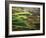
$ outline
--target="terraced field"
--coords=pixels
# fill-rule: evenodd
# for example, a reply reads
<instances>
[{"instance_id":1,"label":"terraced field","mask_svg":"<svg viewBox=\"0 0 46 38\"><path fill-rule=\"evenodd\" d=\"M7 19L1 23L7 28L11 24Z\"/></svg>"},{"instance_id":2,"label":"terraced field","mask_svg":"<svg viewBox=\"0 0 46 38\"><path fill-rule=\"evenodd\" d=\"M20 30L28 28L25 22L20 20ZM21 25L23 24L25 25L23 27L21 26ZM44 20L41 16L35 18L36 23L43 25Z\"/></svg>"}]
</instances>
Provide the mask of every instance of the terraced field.
<instances>
[{"instance_id":1,"label":"terraced field","mask_svg":"<svg viewBox=\"0 0 46 38\"><path fill-rule=\"evenodd\" d=\"M30 8L18 7L12 7L12 31L17 31L30 30L40 30L40 11L39 10L41 9L37 8ZM35 11L35 9L36 9L36 10Z\"/></svg>"}]
</instances>

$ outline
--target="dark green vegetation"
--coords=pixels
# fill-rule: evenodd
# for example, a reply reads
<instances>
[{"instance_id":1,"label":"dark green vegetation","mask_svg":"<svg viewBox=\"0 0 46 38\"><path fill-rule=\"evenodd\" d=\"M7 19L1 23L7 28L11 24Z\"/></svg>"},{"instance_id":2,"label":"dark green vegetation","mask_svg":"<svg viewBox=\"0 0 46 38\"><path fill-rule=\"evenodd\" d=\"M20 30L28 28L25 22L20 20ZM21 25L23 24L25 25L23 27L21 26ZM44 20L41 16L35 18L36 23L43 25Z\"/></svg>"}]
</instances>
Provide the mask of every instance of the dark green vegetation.
<instances>
[{"instance_id":1,"label":"dark green vegetation","mask_svg":"<svg viewBox=\"0 0 46 38\"><path fill-rule=\"evenodd\" d=\"M39 10L41 9L37 8L30 8L18 7L12 7L12 29L13 31L17 31L28 30L40 30L40 11Z\"/></svg>"}]
</instances>

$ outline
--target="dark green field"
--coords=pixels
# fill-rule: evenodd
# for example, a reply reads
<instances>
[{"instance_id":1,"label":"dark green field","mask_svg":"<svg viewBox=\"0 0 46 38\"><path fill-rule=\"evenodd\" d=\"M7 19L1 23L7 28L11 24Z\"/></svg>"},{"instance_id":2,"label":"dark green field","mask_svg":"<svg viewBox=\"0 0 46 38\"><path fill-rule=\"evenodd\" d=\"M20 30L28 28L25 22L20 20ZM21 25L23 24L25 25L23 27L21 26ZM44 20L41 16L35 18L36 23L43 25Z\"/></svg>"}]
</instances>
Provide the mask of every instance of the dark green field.
<instances>
[{"instance_id":1,"label":"dark green field","mask_svg":"<svg viewBox=\"0 0 46 38\"><path fill-rule=\"evenodd\" d=\"M28 8L24 7L26 8L22 7L12 7L12 31L17 31L30 30L40 30L40 9L38 8L32 8L26 7Z\"/></svg>"}]
</instances>

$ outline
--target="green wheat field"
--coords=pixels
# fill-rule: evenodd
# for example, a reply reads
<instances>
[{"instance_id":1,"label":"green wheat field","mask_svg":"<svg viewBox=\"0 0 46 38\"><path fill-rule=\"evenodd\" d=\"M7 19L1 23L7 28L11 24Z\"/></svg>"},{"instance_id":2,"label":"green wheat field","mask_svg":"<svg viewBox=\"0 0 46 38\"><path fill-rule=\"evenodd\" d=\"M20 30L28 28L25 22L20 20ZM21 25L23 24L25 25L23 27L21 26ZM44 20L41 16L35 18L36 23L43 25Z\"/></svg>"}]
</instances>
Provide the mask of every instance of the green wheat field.
<instances>
[{"instance_id":1,"label":"green wheat field","mask_svg":"<svg viewBox=\"0 0 46 38\"><path fill-rule=\"evenodd\" d=\"M36 8L26 7L12 7L12 31L18 31L31 30L40 30L40 8Z\"/></svg>"}]
</instances>

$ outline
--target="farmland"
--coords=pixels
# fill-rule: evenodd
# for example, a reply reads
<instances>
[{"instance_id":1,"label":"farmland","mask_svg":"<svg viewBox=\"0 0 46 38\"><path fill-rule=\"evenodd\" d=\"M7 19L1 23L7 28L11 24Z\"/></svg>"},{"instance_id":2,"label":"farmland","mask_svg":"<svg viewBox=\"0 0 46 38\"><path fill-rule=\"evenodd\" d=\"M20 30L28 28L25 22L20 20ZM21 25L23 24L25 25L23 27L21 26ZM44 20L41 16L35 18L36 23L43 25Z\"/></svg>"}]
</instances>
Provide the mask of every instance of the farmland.
<instances>
[{"instance_id":1,"label":"farmland","mask_svg":"<svg viewBox=\"0 0 46 38\"><path fill-rule=\"evenodd\" d=\"M19 7L12 7L12 31L17 31L30 30L40 30L40 9L38 8L31 8Z\"/></svg>"}]
</instances>

